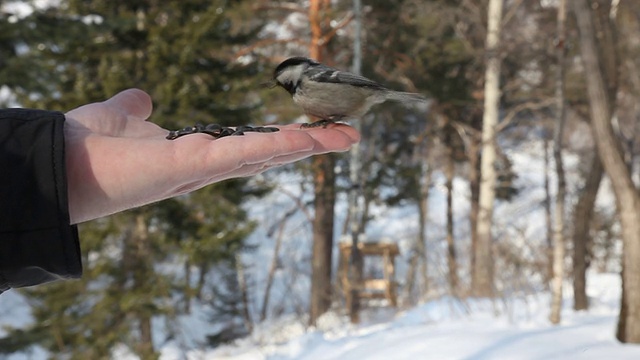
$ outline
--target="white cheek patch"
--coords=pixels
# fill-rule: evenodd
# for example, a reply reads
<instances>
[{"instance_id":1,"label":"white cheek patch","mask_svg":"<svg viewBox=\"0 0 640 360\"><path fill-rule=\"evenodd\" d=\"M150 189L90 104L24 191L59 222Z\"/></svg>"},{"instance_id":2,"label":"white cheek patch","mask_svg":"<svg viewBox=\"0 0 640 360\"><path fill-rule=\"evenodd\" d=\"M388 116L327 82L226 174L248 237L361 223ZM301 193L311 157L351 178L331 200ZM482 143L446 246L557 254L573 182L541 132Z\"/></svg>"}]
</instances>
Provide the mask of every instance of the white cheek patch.
<instances>
[{"instance_id":1,"label":"white cheek patch","mask_svg":"<svg viewBox=\"0 0 640 360\"><path fill-rule=\"evenodd\" d=\"M279 75L275 78L281 83L297 83L302 76L304 69L304 65L297 65L291 67L287 69Z\"/></svg>"}]
</instances>

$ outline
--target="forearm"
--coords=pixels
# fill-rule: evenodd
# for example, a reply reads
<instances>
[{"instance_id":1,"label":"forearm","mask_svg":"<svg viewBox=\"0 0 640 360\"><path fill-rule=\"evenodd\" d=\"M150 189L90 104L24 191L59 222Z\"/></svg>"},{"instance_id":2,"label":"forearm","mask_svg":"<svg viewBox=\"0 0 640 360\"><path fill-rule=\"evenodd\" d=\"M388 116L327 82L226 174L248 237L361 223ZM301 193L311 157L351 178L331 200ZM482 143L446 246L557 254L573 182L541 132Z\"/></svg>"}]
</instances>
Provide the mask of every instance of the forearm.
<instances>
[{"instance_id":1,"label":"forearm","mask_svg":"<svg viewBox=\"0 0 640 360\"><path fill-rule=\"evenodd\" d=\"M81 267L77 231L76 227L70 225L68 207L64 138L63 130L65 118L61 113L44 111L17 109L0 110L0 168L3 172L0 176L0 291L13 287L30 286L62 278L72 278L81 276Z\"/></svg>"}]
</instances>

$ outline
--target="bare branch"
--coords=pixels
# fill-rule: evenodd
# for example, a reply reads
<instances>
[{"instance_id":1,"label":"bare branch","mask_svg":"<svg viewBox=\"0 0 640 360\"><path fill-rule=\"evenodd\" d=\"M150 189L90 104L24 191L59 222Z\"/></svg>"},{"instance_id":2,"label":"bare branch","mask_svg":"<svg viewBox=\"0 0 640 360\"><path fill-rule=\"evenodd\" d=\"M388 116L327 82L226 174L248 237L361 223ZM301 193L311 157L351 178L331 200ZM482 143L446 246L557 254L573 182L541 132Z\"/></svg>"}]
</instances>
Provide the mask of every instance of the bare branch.
<instances>
[{"instance_id":1,"label":"bare branch","mask_svg":"<svg viewBox=\"0 0 640 360\"><path fill-rule=\"evenodd\" d=\"M522 0L518 0L512 5L511 5L509 10L504 17L502 21L502 26L504 27L511 19L515 14L516 11L523 1Z\"/></svg>"},{"instance_id":2,"label":"bare branch","mask_svg":"<svg viewBox=\"0 0 640 360\"><path fill-rule=\"evenodd\" d=\"M496 132L500 132L506 128L520 112L527 110L537 110L548 107L554 104L554 98L548 98L538 102L527 102L519 104L515 106L507 113L499 124L496 128Z\"/></svg>"},{"instance_id":3,"label":"bare branch","mask_svg":"<svg viewBox=\"0 0 640 360\"><path fill-rule=\"evenodd\" d=\"M307 204L304 203L300 197L285 189L286 188L279 187L277 190L281 192L293 200L299 210L304 214L307 219L308 223L312 223L313 219L312 215L308 212Z\"/></svg>"},{"instance_id":4,"label":"bare branch","mask_svg":"<svg viewBox=\"0 0 640 360\"><path fill-rule=\"evenodd\" d=\"M294 43L298 44L302 46L308 46L310 42L296 38L294 39L273 39L269 38L267 39L263 39L256 42L236 52L234 56L236 59L246 55L258 48L263 48L271 45L280 44Z\"/></svg>"},{"instance_id":5,"label":"bare branch","mask_svg":"<svg viewBox=\"0 0 640 360\"><path fill-rule=\"evenodd\" d=\"M343 28L349 24L354 17L354 15L350 10L343 18L343 19L339 21L337 25L330 30L330 31L323 35L319 41L319 45L323 45L327 43L336 35L337 31Z\"/></svg>"},{"instance_id":6,"label":"bare branch","mask_svg":"<svg viewBox=\"0 0 640 360\"><path fill-rule=\"evenodd\" d=\"M254 6L253 9L257 11L264 10L277 10L293 12L306 14L306 9L299 4L291 2L264 2Z\"/></svg>"}]
</instances>

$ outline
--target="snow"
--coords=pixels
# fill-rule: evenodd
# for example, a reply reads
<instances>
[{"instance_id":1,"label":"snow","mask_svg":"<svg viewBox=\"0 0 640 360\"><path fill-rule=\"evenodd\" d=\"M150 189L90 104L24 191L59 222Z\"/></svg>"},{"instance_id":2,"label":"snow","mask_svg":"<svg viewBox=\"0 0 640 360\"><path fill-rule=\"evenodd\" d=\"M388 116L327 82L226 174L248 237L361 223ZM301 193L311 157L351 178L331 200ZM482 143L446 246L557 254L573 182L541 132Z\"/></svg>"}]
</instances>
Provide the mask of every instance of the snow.
<instances>
[{"instance_id":1,"label":"snow","mask_svg":"<svg viewBox=\"0 0 640 360\"><path fill-rule=\"evenodd\" d=\"M169 345L162 349L162 360L184 359L195 360L223 359L230 360L283 360L290 359L311 360L352 359L580 359L640 359L640 345L622 345L614 338L620 291L620 279L618 274L603 274L589 273L588 294L592 303L590 310L578 312L571 310L571 301L565 300L562 323L554 327L547 321L550 296L546 293L519 298L490 300L482 299L458 300L447 296L395 314L390 308L370 308L364 314L363 324L355 326L349 324L347 318L332 312L321 317L318 328L305 329L303 320L290 317L260 325L250 337L209 351L200 350L183 352Z\"/></svg>"},{"instance_id":2,"label":"snow","mask_svg":"<svg viewBox=\"0 0 640 360\"><path fill-rule=\"evenodd\" d=\"M618 274L606 273L590 273L588 277L588 293L591 303L589 311L576 312L571 309L570 292L566 291L561 325L553 326L548 322L549 295L545 293L518 298L498 299L492 302L486 299L459 300L451 297L442 297L404 311L398 311L385 307L371 307L363 313L364 323L354 326L349 324L346 316L331 312L322 317L317 328L305 328L304 319L288 316L259 325L250 337L210 350L184 350L169 343L161 349L161 360L211 360L215 359L236 360L277 360L298 359L302 360L375 359L475 359L640 359L640 345L624 345L614 338L620 292L620 278ZM17 291L2 295L2 323L6 326L7 304L18 310L21 306ZM114 359L137 359L125 348L114 349ZM40 350L30 354L11 356L10 359L42 359L45 355Z\"/></svg>"},{"instance_id":3,"label":"snow","mask_svg":"<svg viewBox=\"0 0 640 360\"><path fill-rule=\"evenodd\" d=\"M320 318L318 327L309 329L304 326L304 319L288 316L259 325L250 337L211 350L192 348L186 349L173 343L166 344L161 350L161 360L211 360L215 359L238 360L284 360L291 359L310 360L353 359L479 359L640 359L640 345L624 345L614 339L620 294L620 275L612 273L601 274L593 272L588 274L588 294L591 304L589 311L572 311L570 284L565 284L565 299L560 326L551 325L547 319L550 299L547 293L495 300L479 299L460 300L450 297L442 297L401 312L387 307L371 307L364 311L362 325L349 325L348 318L333 311ZM28 310L19 292L11 291L0 296L0 323L3 327L10 324L18 325L28 318ZM40 348L28 354L16 354L9 359L43 359L47 356ZM125 348L114 349L114 359L137 359ZM202 322L196 328L208 326ZM196 316L191 321L199 322Z\"/></svg>"}]
</instances>

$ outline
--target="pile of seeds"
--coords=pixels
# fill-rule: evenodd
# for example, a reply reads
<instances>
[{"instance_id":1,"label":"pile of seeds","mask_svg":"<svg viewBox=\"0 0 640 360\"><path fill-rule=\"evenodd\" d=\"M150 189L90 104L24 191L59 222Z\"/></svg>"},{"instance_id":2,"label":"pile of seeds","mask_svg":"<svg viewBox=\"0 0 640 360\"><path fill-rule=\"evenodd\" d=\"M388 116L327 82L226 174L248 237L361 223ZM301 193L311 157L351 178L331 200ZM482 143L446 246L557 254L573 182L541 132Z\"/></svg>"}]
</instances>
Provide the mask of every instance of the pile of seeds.
<instances>
[{"instance_id":1,"label":"pile of seeds","mask_svg":"<svg viewBox=\"0 0 640 360\"><path fill-rule=\"evenodd\" d=\"M204 125L199 123L192 126L188 126L179 130L170 131L166 138L166 139L173 140L185 135L197 133L203 133L211 135L216 139L227 136L236 135L244 135L245 132L257 132L270 133L279 131L279 129L275 127L251 126L245 125L234 128L228 127L224 127L218 124L210 124Z\"/></svg>"}]
</instances>

